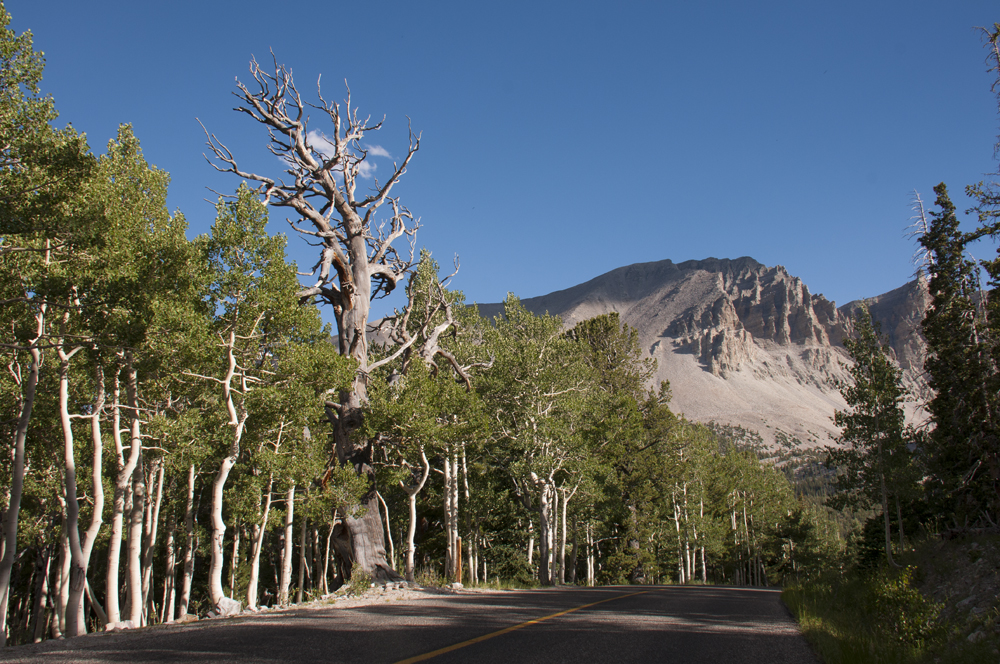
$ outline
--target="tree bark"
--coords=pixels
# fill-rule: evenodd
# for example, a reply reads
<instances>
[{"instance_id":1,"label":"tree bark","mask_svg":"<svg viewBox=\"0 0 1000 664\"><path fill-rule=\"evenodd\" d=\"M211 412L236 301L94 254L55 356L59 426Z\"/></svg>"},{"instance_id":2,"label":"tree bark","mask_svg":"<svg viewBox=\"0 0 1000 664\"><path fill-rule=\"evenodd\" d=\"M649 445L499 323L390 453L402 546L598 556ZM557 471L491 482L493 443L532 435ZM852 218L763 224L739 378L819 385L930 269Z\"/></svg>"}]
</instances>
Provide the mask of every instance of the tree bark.
<instances>
[{"instance_id":1,"label":"tree bark","mask_svg":"<svg viewBox=\"0 0 1000 664\"><path fill-rule=\"evenodd\" d=\"M181 593L176 616L182 617L188 614L194 568L194 552L197 546L194 534L194 494L196 473L194 464L190 464L188 474L188 487L184 519L186 536L183 557Z\"/></svg>"},{"instance_id":2,"label":"tree bark","mask_svg":"<svg viewBox=\"0 0 1000 664\"><path fill-rule=\"evenodd\" d=\"M420 449L423 469L419 481L414 484L406 485L400 480L400 485L408 495L409 513L409 519L407 535L407 542L405 572L405 579L412 583L414 579L415 535L417 522L416 497L425 485L430 473L430 464L426 456L423 445Z\"/></svg>"},{"instance_id":3,"label":"tree bark","mask_svg":"<svg viewBox=\"0 0 1000 664\"><path fill-rule=\"evenodd\" d=\"M71 637L87 632L84 617L84 596L88 560L84 560L84 553L79 530L79 505L77 491L74 438L68 401L69 395L69 380L70 360L83 348L78 346L67 352L62 343L62 337L56 351L60 359L59 370L59 408L64 447L64 486L66 521L65 530L67 534L71 559L68 593L67 598L65 634ZM68 308L63 317L61 335L65 335L69 312ZM99 529L101 515L95 514ZM100 456L99 448L94 454Z\"/></svg>"},{"instance_id":4,"label":"tree bark","mask_svg":"<svg viewBox=\"0 0 1000 664\"><path fill-rule=\"evenodd\" d=\"M550 536L550 503L549 488L547 482L541 481L536 483L539 487L539 518L540 522L539 533L539 540L540 544L538 577L540 584L546 586L551 585L549 540Z\"/></svg>"},{"instance_id":5,"label":"tree bark","mask_svg":"<svg viewBox=\"0 0 1000 664\"><path fill-rule=\"evenodd\" d=\"M252 548L250 574L247 592L247 607L256 610L258 602L258 584L260 564L260 555L266 532L272 500L273 490L273 475L271 475L267 484L263 515L259 524L254 524L252 528Z\"/></svg>"},{"instance_id":6,"label":"tree bark","mask_svg":"<svg viewBox=\"0 0 1000 664\"><path fill-rule=\"evenodd\" d=\"M224 541L226 526L222 516L223 500L223 493L227 479L239 456L243 432L248 414L245 410L238 412L234 398L234 389L232 383L237 374L237 365L235 352L236 338L235 327L230 327L227 345L228 371L223 382L223 394L228 415L228 424L232 429L231 438L227 454L220 463L219 469L213 483L211 517L212 529L210 543L211 558L209 574L209 599L214 608L224 597L222 578L224 563ZM242 391L246 392L245 385Z\"/></svg>"},{"instance_id":7,"label":"tree bark","mask_svg":"<svg viewBox=\"0 0 1000 664\"><path fill-rule=\"evenodd\" d=\"M131 499L132 477L140 459L141 449L140 423L138 409L137 378L131 354L127 352L123 357L125 361L126 383L126 396L129 409L130 452L127 461L124 456L124 446L121 439L121 402L120 369L116 369L113 379L113 410L112 415L113 433L116 449L118 471L116 477L108 555L108 570L106 578L106 597L108 620L113 623L121 621L120 602L120 561L126 503L126 498Z\"/></svg>"},{"instance_id":8,"label":"tree bark","mask_svg":"<svg viewBox=\"0 0 1000 664\"><path fill-rule=\"evenodd\" d=\"M286 506L284 530L284 546L281 558L281 576L278 594L278 605L287 606L289 602L289 589L291 581L292 567L294 510L295 487L293 483L286 494Z\"/></svg>"},{"instance_id":9,"label":"tree bark","mask_svg":"<svg viewBox=\"0 0 1000 664\"><path fill-rule=\"evenodd\" d=\"M69 591L70 571L72 562L70 546L66 525L65 508L62 496L59 503L63 506L59 541L60 545L59 566L59 573L55 589L55 615L53 619L53 638L62 638L66 631L66 617Z\"/></svg>"},{"instance_id":10,"label":"tree bark","mask_svg":"<svg viewBox=\"0 0 1000 664\"><path fill-rule=\"evenodd\" d=\"M150 480L156 488L156 497L147 507L142 550L142 591L144 611L144 622L148 623L155 615L152 606L153 602L151 593L153 573L153 558L157 538L160 510L162 502L163 486L165 472L163 458L156 458L153 463L149 476Z\"/></svg>"},{"instance_id":11,"label":"tree bark","mask_svg":"<svg viewBox=\"0 0 1000 664\"><path fill-rule=\"evenodd\" d=\"M236 594L236 586L237 572L239 564L239 548L241 536L240 524L235 524L230 569L230 595L235 598Z\"/></svg>"},{"instance_id":12,"label":"tree bark","mask_svg":"<svg viewBox=\"0 0 1000 664\"><path fill-rule=\"evenodd\" d=\"M168 519L167 538L165 543L166 553L166 561L164 573L164 593L160 617L160 622L169 623L174 621L176 602L176 534L177 525L175 513L172 509Z\"/></svg>"},{"instance_id":13,"label":"tree bark","mask_svg":"<svg viewBox=\"0 0 1000 664\"><path fill-rule=\"evenodd\" d=\"M385 528L386 538L389 544L389 556L388 561L395 570L396 558L393 541L391 534L391 528L388 507L384 499L380 493L376 492L376 496L381 504L385 514Z\"/></svg>"},{"instance_id":14,"label":"tree bark","mask_svg":"<svg viewBox=\"0 0 1000 664\"><path fill-rule=\"evenodd\" d=\"M33 410L42 356L41 350L36 346L44 333L46 306L42 305L36 315L36 334L28 349L31 359L27 379L23 384L13 448L13 462L11 472L11 482L8 506L3 515L3 555L0 559L0 637L0 646L7 646L7 624L10 578L17 551L17 536L20 504L22 499L25 468L25 447L27 433Z\"/></svg>"},{"instance_id":15,"label":"tree bark","mask_svg":"<svg viewBox=\"0 0 1000 664\"><path fill-rule=\"evenodd\" d=\"M127 591L129 618L136 626L142 625L144 612L142 592L142 555L143 522L146 493L144 469L139 465L132 474L132 505L127 536Z\"/></svg>"}]
</instances>

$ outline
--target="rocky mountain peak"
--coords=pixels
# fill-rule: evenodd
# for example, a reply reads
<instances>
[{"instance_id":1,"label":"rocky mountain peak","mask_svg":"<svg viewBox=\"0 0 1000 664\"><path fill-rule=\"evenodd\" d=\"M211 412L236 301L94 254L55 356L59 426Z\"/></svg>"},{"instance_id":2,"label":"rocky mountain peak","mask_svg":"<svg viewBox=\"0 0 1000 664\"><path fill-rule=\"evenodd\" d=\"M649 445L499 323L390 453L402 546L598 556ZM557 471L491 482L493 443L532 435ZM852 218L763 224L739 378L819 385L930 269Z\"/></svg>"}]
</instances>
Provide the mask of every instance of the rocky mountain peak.
<instances>
[{"instance_id":1,"label":"rocky mountain peak","mask_svg":"<svg viewBox=\"0 0 1000 664\"><path fill-rule=\"evenodd\" d=\"M521 301L530 311L560 315L568 327L593 316L616 311L624 321L638 330L640 341L659 365L655 380L669 380L674 387L675 407L693 419L720 421L756 429L769 441L779 430L804 442L826 442L836 434L831 420L834 409L845 407L836 385L848 377L843 339L853 331L853 316L861 301L852 302L838 309L833 301L811 293L808 286L781 266L768 267L749 257L733 259L708 258L677 263L667 260L625 266L568 289ZM922 377L923 340L918 329L928 301L925 283L914 281L893 291L868 299L873 318L879 321L909 386L919 393L927 388ZM501 305L480 305L481 312L490 316L500 312Z\"/></svg>"}]
</instances>

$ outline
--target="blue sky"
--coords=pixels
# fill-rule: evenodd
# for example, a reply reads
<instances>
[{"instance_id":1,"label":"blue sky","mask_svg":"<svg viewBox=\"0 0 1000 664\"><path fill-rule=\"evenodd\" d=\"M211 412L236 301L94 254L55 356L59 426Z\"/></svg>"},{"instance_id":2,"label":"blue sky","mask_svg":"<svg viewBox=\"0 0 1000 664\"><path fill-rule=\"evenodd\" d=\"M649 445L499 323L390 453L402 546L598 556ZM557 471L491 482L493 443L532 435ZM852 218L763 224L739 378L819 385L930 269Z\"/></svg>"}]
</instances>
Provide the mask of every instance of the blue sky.
<instances>
[{"instance_id":1,"label":"blue sky","mask_svg":"<svg viewBox=\"0 0 1000 664\"><path fill-rule=\"evenodd\" d=\"M914 189L930 203L934 184L945 180L962 207L961 188L997 170L992 151L1000 125L981 39L973 28L1000 21L996 0L785 2L347 2L178 1L163 3L62 0L7 0L15 31L30 29L47 60L43 88L54 95L62 123L71 122L100 153L120 122L132 122L149 161L172 174L169 206L186 214L193 235L207 231L214 217L211 189L232 192L239 181L216 173L201 156L205 150L199 119L249 166L277 171L279 164L265 152L266 134L247 117L234 112L234 79L248 80L248 58L269 59L269 49L293 70L300 90L310 95L321 73L325 97L343 99L345 78L361 111L387 120L374 142L396 157L405 154L407 115L424 141L397 193L424 224L417 239L445 266L458 254L463 267L455 283L471 301L495 302L510 291L527 298L571 286L630 262L751 256L768 265L780 264L838 304L891 290L912 277L912 243L903 237ZM290 253L305 267L314 257L300 238L290 237ZM275 231L287 229L278 210L271 220ZM389 159L375 158L380 173L392 167Z\"/></svg>"}]
</instances>

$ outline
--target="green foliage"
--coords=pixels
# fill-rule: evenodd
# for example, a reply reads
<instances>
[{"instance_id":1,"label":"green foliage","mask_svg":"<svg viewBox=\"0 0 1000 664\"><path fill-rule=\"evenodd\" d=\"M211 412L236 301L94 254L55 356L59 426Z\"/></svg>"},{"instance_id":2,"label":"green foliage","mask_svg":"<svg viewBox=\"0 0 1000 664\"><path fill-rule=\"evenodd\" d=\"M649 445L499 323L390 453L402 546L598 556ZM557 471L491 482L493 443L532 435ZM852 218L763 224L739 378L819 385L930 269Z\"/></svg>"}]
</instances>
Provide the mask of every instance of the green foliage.
<instances>
[{"instance_id":1,"label":"green foliage","mask_svg":"<svg viewBox=\"0 0 1000 664\"><path fill-rule=\"evenodd\" d=\"M787 586L781 596L798 621L804 634L817 650L825 662L922 662L931 649L941 645L944 634L938 618L941 606L927 600L913 585L913 567L894 572L880 571L864 574L828 574L814 581Z\"/></svg>"}]
</instances>

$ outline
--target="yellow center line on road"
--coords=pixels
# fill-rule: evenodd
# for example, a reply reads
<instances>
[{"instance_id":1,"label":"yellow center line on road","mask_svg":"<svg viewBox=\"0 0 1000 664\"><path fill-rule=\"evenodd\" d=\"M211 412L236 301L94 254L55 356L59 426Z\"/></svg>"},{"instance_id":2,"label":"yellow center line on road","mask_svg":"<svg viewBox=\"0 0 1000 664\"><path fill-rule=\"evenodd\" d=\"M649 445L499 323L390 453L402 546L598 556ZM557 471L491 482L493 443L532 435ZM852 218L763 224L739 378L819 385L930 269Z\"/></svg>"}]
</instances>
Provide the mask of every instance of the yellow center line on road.
<instances>
[{"instance_id":1,"label":"yellow center line on road","mask_svg":"<svg viewBox=\"0 0 1000 664\"><path fill-rule=\"evenodd\" d=\"M641 591L609 598L575 607L528 621L497 631L426 653L398 661L394 664L409 664L422 661L484 641L541 622L614 600L647 593L651 591Z\"/></svg>"}]
</instances>

